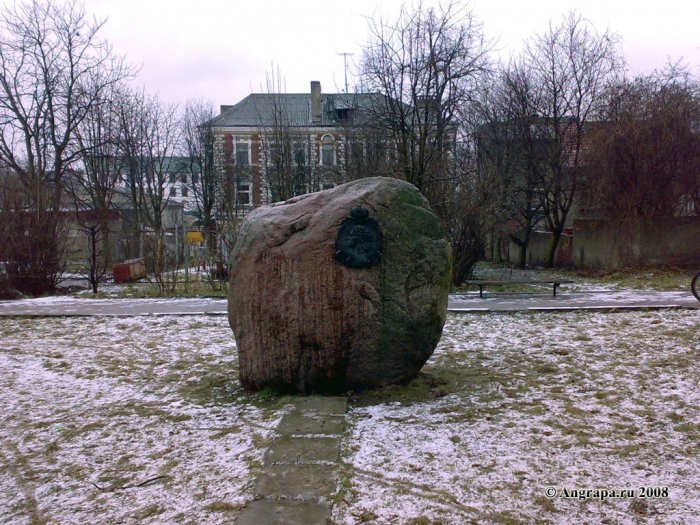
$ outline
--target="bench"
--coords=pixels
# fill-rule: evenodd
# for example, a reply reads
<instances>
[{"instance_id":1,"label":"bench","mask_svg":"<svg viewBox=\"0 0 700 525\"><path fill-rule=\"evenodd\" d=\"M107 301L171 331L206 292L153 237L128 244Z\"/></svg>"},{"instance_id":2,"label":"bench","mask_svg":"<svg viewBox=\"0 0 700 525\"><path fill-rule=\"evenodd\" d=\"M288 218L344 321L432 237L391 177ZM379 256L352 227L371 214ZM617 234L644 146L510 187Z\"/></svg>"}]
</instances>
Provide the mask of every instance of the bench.
<instances>
[{"instance_id":1,"label":"bench","mask_svg":"<svg viewBox=\"0 0 700 525\"><path fill-rule=\"evenodd\" d=\"M535 280L521 279L512 279L510 280L469 280L465 281L467 284L479 286L480 299L483 298L483 287L487 285L525 284L553 284L553 297L556 297L557 288L562 284L567 284L572 283L575 281L563 279L539 279Z\"/></svg>"}]
</instances>

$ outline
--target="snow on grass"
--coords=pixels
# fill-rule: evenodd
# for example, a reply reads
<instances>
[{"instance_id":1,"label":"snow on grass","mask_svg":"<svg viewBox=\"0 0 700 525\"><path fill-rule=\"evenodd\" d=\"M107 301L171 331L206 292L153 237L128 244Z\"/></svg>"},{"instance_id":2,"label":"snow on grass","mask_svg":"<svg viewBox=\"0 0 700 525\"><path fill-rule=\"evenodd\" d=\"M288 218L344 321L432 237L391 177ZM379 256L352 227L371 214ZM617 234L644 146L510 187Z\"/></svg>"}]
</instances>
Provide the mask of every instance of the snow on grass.
<instances>
[{"instance_id":1,"label":"snow on grass","mask_svg":"<svg viewBox=\"0 0 700 525\"><path fill-rule=\"evenodd\" d=\"M361 395L348 415L333 518L339 524L413 525L460 524L694 523L700 521L700 355L700 311L449 314L442 341L419 379L405 387L390 387L387 403L377 394ZM225 317L208 316L0 319L0 389L3 423L0 428L0 524L154 523L231 523L241 505L253 498L253 482L284 409L245 395L238 389L236 348ZM669 498L585 500L546 497L544 491L549 486L560 489L669 487Z\"/></svg>"},{"instance_id":2,"label":"snow on grass","mask_svg":"<svg viewBox=\"0 0 700 525\"><path fill-rule=\"evenodd\" d=\"M0 523L24 524L147 523L229 523L235 510L252 498L252 480L283 411L258 407L238 390L237 355L231 331L224 317L174 317L0 319L0 394L3 419L0 434ZM146 482L143 486L120 489Z\"/></svg>"},{"instance_id":3,"label":"snow on grass","mask_svg":"<svg viewBox=\"0 0 700 525\"><path fill-rule=\"evenodd\" d=\"M432 398L421 402L392 402L357 407L349 412L349 430L343 444L342 486L333 515L336 523L409 524L413 525L491 523L507 524L652 523L696 523L700 521L700 383L700 311L656 311L609 313L538 313L449 315L441 343L424 371L441 385ZM668 486L668 498L585 500L545 497L545 489L633 489Z\"/></svg>"}]
</instances>

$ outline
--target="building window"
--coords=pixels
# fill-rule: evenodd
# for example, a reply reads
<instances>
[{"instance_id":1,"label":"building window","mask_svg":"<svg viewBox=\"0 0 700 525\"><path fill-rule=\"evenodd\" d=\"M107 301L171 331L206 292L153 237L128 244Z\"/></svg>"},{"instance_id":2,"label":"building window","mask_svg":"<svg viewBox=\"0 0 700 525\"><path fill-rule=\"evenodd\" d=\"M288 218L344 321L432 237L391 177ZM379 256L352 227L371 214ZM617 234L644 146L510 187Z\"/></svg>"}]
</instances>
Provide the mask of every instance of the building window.
<instances>
[{"instance_id":1,"label":"building window","mask_svg":"<svg viewBox=\"0 0 700 525\"><path fill-rule=\"evenodd\" d=\"M170 175L169 173L169 183L173 184L174 182L175 184L177 176L175 173L171 173Z\"/></svg>"},{"instance_id":2,"label":"building window","mask_svg":"<svg viewBox=\"0 0 700 525\"><path fill-rule=\"evenodd\" d=\"M333 144L322 144L322 165L326 166L330 166L334 165L334 148Z\"/></svg>"},{"instance_id":3,"label":"building window","mask_svg":"<svg viewBox=\"0 0 700 525\"><path fill-rule=\"evenodd\" d=\"M176 187L174 187L174 186L170 188L169 195L171 197L175 197L177 196L177 192Z\"/></svg>"},{"instance_id":4,"label":"building window","mask_svg":"<svg viewBox=\"0 0 700 525\"><path fill-rule=\"evenodd\" d=\"M183 184L186 184L187 182L187 176L188 175L185 174L181 175L180 180Z\"/></svg>"},{"instance_id":5,"label":"building window","mask_svg":"<svg viewBox=\"0 0 700 525\"><path fill-rule=\"evenodd\" d=\"M332 135L324 135L321 139L321 164L324 166L333 166L335 163L335 150L334 139Z\"/></svg>"},{"instance_id":6,"label":"building window","mask_svg":"<svg viewBox=\"0 0 700 525\"><path fill-rule=\"evenodd\" d=\"M249 150L247 142L236 142L236 152L235 157L236 165L241 166L247 166L249 163Z\"/></svg>"},{"instance_id":7,"label":"building window","mask_svg":"<svg viewBox=\"0 0 700 525\"><path fill-rule=\"evenodd\" d=\"M187 197L188 195L188 187L186 186L181 186L181 196L183 197Z\"/></svg>"},{"instance_id":8,"label":"building window","mask_svg":"<svg viewBox=\"0 0 700 525\"><path fill-rule=\"evenodd\" d=\"M239 184L237 192L237 201L239 205L250 205L250 186L247 184Z\"/></svg>"},{"instance_id":9,"label":"building window","mask_svg":"<svg viewBox=\"0 0 700 525\"><path fill-rule=\"evenodd\" d=\"M267 161L270 166L278 166L282 164L283 158L283 154L282 149L280 144L276 143L270 143L269 146L269 153Z\"/></svg>"},{"instance_id":10,"label":"building window","mask_svg":"<svg viewBox=\"0 0 700 525\"><path fill-rule=\"evenodd\" d=\"M306 166L306 157L305 144L301 143L294 143L294 161L297 167Z\"/></svg>"}]
</instances>

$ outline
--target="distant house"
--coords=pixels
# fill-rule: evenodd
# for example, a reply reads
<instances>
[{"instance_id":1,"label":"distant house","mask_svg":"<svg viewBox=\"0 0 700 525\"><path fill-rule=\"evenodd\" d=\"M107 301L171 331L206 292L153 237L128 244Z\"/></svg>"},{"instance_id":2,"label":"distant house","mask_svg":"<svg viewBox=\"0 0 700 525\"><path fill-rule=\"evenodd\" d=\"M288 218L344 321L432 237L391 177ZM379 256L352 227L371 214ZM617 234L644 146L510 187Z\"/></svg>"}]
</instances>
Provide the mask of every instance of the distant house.
<instances>
[{"instance_id":1,"label":"distant house","mask_svg":"<svg viewBox=\"0 0 700 525\"><path fill-rule=\"evenodd\" d=\"M153 231L138 222L134 211L130 193L127 189L117 186L112 197L110 209L104 214L97 213L86 200L75 210L76 202L67 203L63 211L67 219L67 258L71 261L81 261L87 257L89 238L89 229L92 225L96 226L102 221L106 222L112 240L108 247L109 254L108 259L114 261L120 261L142 256L141 234ZM177 231L182 232L183 223L186 219L184 204L176 199L169 199L162 210L162 219L164 238L166 243L174 245L175 241L173 235Z\"/></svg>"},{"instance_id":2,"label":"distant house","mask_svg":"<svg viewBox=\"0 0 700 525\"><path fill-rule=\"evenodd\" d=\"M195 199L193 191L193 184L197 184L200 175L196 169L194 171L189 167L190 159L186 157L171 156L164 159L162 163L162 171L165 175L166 184L165 188L165 192L170 202L183 205L186 211L192 211L195 207Z\"/></svg>"},{"instance_id":3,"label":"distant house","mask_svg":"<svg viewBox=\"0 0 700 525\"><path fill-rule=\"evenodd\" d=\"M312 81L309 94L252 94L233 106L221 106L221 113L210 122L214 138L215 164L228 199L236 205L239 214L244 214L253 207L285 199L295 195L326 189L346 180L351 165L361 166L369 158L380 158L372 163L375 170L388 160L387 137L370 138L368 119L372 109L380 105L384 97L378 93L322 94L320 82Z\"/></svg>"}]
</instances>

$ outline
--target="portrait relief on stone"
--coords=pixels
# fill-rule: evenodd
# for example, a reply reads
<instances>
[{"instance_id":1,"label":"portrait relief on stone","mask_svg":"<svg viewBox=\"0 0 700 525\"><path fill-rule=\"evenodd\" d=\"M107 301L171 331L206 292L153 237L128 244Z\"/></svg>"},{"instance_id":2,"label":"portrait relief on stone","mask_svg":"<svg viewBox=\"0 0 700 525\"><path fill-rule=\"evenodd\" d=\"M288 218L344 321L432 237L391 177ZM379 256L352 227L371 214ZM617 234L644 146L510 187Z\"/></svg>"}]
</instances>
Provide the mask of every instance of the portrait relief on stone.
<instances>
[{"instance_id":1,"label":"portrait relief on stone","mask_svg":"<svg viewBox=\"0 0 700 525\"><path fill-rule=\"evenodd\" d=\"M369 210L358 205L353 208L349 217L345 218L338 231L336 239L336 247L335 258L346 266L358 268L368 267L378 263L381 259L383 238L382 233L376 220L369 217Z\"/></svg>"}]
</instances>

